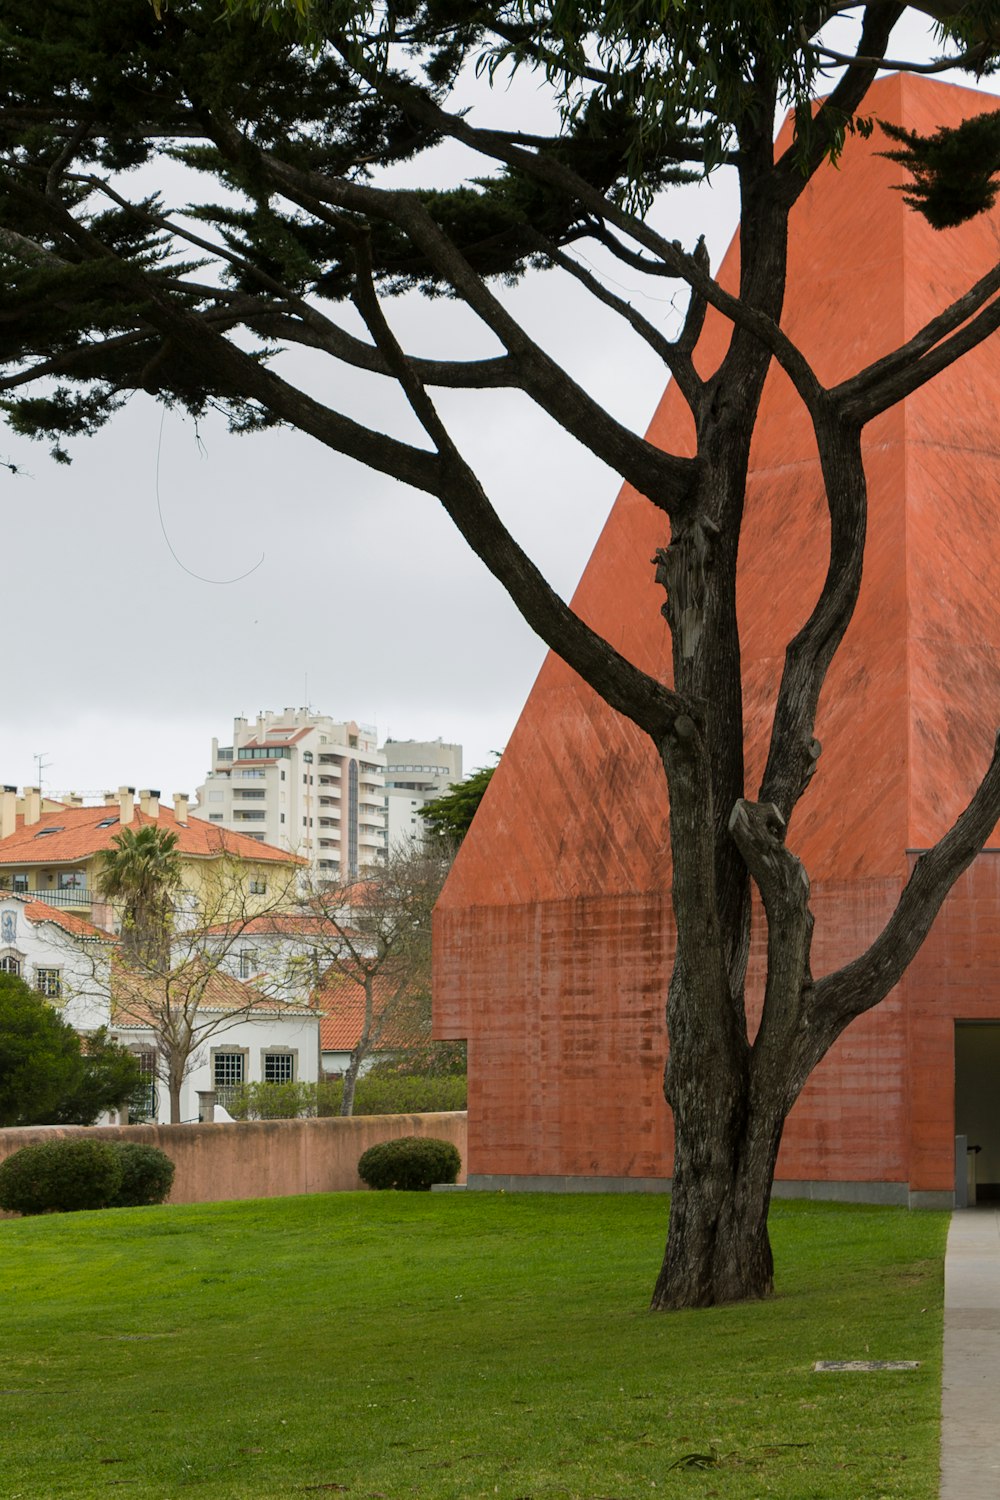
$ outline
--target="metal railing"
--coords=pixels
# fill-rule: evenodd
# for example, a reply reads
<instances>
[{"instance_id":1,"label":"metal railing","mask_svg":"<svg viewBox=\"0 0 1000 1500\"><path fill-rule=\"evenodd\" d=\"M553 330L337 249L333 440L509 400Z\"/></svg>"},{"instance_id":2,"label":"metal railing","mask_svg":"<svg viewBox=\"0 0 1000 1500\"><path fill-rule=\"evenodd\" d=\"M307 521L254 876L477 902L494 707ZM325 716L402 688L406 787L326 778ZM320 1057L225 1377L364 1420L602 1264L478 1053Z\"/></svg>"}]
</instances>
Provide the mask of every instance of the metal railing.
<instances>
[{"instance_id":1,"label":"metal railing","mask_svg":"<svg viewBox=\"0 0 1000 1500\"><path fill-rule=\"evenodd\" d=\"M89 889L81 888L53 889L43 888L36 890L15 891L15 893L58 907L91 907L95 899L100 900Z\"/></svg>"}]
</instances>

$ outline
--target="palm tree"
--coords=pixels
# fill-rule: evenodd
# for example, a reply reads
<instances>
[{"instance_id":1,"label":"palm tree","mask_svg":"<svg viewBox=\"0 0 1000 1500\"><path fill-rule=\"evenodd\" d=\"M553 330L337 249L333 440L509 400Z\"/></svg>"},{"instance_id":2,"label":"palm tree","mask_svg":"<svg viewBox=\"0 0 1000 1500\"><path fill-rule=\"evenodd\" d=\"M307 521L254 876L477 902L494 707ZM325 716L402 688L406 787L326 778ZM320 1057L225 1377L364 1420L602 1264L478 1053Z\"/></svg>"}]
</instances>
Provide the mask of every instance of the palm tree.
<instances>
[{"instance_id":1,"label":"palm tree","mask_svg":"<svg viewBox=\"0 0 1000 1500\"><path fill-rule=\"evenodd\" d=\"M177 834L149 824L135 831L127 827L112 838L114 848L107 852L97 885L102 895L119 904L121 915L123 949L126 957L145 966L163 969L167 966L175 897L181 886L181 873Z\"/></svg>"}]
</instances>

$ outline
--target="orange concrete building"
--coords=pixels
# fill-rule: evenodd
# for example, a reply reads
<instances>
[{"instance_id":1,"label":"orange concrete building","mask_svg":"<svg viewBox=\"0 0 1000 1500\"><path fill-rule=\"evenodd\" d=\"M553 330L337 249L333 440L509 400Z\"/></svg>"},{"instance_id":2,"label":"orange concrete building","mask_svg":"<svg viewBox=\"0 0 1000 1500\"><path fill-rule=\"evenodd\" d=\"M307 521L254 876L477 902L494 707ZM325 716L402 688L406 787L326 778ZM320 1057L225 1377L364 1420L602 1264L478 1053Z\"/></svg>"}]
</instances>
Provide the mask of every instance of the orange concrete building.
<instances>
[{"instance_id":1,"label":"orange concrete building","mask_svg":"<svg viewBox=\"0 0 1000 1500\"><path fill-rule=\"evenodd\" d=\"M668 1186L673 1139L661 1081L666 1052L665 1001L673 939L665 788L653 747L552 654L547 657L435 914L435 1032L469 1039L469 1184L645 1189ZM865 578L855 618L831 672L819 712L820 768L795 814L787 839L812 876L817 977L855 957L882 928L917 854L946 831L986 770L1000 716L1000 593L995 584L1000 533L1000 335L865 429L870 512ZM1000 848L986 850L958 884L909 975L880 1007L854 1024L815 1072L788 1120L775 1192L943 1205L953 1200L956 1132L981 1145L979 1179L1000 1189ZM877 155L886 142L849 138L839 169L824 167L793 211L785 327L828 383L901 344L996 262L1000 212L937 234L891 190L902 171ZM807 418L784 375L772 370L754 445L741 568L748 789L756 789L786 642L807 616L826 572L828 526L817 457ZM573 600L575 609L644 669L668 675L670 648L649 560L666 539L661 515L626 485L617 500ZM927 133L996 104L988 95L897 75L875 85L865 111ZM690 451L690 421L680 393L668 386L648 434L676 451ZM710 314L698 352L702 370L714 369L728 338L728 325ZM749 995L760 989L763 931L756 925ZM739 248L734 242L720 276L733 285Z\"/></svg>"}]
</instances>

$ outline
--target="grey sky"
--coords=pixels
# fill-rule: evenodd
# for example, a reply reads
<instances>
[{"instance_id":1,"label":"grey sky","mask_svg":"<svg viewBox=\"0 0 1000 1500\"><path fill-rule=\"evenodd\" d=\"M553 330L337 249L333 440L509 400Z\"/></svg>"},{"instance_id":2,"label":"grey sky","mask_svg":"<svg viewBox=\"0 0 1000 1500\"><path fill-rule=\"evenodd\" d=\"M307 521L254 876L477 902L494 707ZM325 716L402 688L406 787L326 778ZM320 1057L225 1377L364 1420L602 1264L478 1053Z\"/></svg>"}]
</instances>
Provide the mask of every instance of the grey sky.
<instances>
[{"instance_id":1,"label":"grey sky","mask_svg":"<svg viewBox=\"0 0 1000 1500\"><path fill-rule=\"evenodd\" d=\"M127 784L193 792L207 770L211 735L227 740L233 715L309 702L316 711L376 723L381 736L457 739L469 770L505 744L541 662L544 649L432 499L395 485L291 432L235 439L217 419L203 423L199 440L191 421L136 397L97 439L74 444L72 467L54 465L43 446L0 436L0 456L25 467L26 476L0 475L6 641L4 711L0 731L0 781L22 785L37 780L35 753L44 753L46 788L92 790ZM507 522L561 594L571 594L618 489L618 481L516 394L449 394L439 402ZM579 288L536 276L508 295L540 341L619 416L641 430L660 396L665 373L644 347ZM413 352L493 352L451 304L412 297L392 308L394 322ZM658 224L689 244L704 230L716 266L736 226L733 193L721 183L680 193L676 206L658 209ZM405 434L408 418L382 381L306 365L295 356L306 380L349 379L354 412ZM644 296L641 310L675 327L668 287L661 308ZM905 38L913 56L920 46L918 26Z\"/></svg>"}]
</instances>

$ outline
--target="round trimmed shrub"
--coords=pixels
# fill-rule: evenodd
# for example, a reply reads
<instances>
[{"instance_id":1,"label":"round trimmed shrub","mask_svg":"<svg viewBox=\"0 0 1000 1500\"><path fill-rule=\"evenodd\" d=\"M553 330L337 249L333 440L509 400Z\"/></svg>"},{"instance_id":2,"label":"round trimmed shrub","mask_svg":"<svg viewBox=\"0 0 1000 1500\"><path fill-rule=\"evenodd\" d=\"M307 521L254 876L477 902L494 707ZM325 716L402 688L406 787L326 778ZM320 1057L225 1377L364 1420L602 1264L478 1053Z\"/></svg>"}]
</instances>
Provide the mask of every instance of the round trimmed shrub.
<instances>
[{"instance_id":1,"label":"round trimmed shrub","mask_svg":"<svg viewBox=\"0 0 1000 1500\"><path fill-rule=\"evenodd\" d=\"M455 1183L461 1166L460 1154L454 1145L441 1139L410 1136L388 1141L371 1147L362 1154L358 1164L359 1177L372 1189L382 1190L428 1191L434 1183Z\"/></svg>"},{"instance_id":2,"label":"round trimmed shrub","mask_svg":"<svg viewBox=\"0 0 1000 1500\"><path fill-rule=\"evenodd\" d=\"M87 1139L63 1139L25 1146L0 1163L0 1208L26 1215L99 1209L109 1206L122 1185L123 1169L116 1147L109 1142Z\"/></svg>"},{"instance_id":3,"label":"round trimmed shrub","mask_svg":"<svg viewBox=\"0 0 1000 1500\"><path fill-rule=\"evenodd\" d=\"M175 1172L175 1163L161 1150L149 1145L134 1143L114 1143L113 1148L117 1153L122 1170L122 1184L108 1205L113 1208L161 1204L169 1195Z\"/></svg>"}]
</instances>

